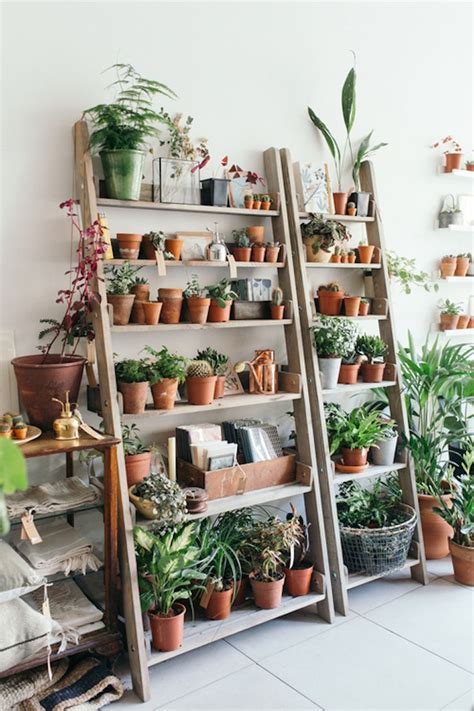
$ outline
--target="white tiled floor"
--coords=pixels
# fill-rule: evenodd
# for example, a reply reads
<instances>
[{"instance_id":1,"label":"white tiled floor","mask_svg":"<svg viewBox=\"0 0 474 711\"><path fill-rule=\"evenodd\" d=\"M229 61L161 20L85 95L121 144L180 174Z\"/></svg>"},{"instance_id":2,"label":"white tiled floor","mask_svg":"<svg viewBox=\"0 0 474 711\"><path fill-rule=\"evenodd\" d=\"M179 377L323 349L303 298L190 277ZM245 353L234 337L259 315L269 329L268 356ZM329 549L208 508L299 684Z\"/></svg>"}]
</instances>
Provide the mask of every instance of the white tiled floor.
<instances>
[{"instance_id":1,"label":"white tiled floor","mask_svg":"<svg viewBox=\"0 0 474 711\"><path fill-rule=\"evenodd\" d=\"M332 711L406 711L474 711L473 645L474 591L454 582L450 559L429 562L430 583L426 588L412 582L409 574L399 573L350 591L351 613L347 618L337 617L336 623L330 626L315 617L310 608L244 632L177 658L151 669L151 701L141 705L130 690L113 708L119 711L153 711L206 709L244 711L256 709L294 711L311 708Z\"/></svg>"}]
</instances>

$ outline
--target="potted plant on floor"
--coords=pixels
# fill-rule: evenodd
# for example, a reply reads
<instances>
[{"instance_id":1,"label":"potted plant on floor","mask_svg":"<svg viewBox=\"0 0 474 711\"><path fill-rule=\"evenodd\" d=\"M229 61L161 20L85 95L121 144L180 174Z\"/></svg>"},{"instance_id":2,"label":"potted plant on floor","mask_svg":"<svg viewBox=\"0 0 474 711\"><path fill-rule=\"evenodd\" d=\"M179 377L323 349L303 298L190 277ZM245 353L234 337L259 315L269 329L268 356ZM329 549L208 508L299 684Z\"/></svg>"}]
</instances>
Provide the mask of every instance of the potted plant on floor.
<instances>
[{"instance_id":1,"label":"potted plant on floor","mask_svg":"<svg viewBox=\"0 0 474 711\"><path fill-rule=\"evenodd\" d=\"M180 526L187 520L187 512L185 491L175 482L169 479L164 472L151 472L146 478L129 488L129 498L140 513L147 519L153 521L149 529L156 534L163 534Z\"/></svg>"},{"instance_id":2,"label":"potted plant on floor","mask_svg":"<svg viewBox=\"0 0 474 711\"><path fill-rule=\"evenodd\" d=\"M187 284L183 294L186 300L188 310L191 323L198 324L202 324L206 323L211 301L208 297L206 288L200 286L197 275L193 274L191 280Z\"/></svg>"},{"instance_id":3,"label":"potted plant on floor","mask_svg":"<svg viewBox=\"0 0 474 711\"><path fill-rule=\"evenodd\" d=\"M317 291L318 307L319 314L330 316L337 316L341 313L343 301L345 293L341 288L337 282L332 282L328 284L319 286Z\"/></svg>"},{"instance_id":4,"label":"potted plant on floor","mask_svg":"<svg viewBox=\"0 0 474 711\"><path fill-rule=\"evenodd\" d=\"M272 293L271 314L271 318L275 320L279 320L283 319L285 307L283 303L283 298L284 296L282 288L277 287L273 289Z\"/></svg>"},{"instance_id":5,"label":"potted plant on floor","mask_svg":"<svg viewBox=\"0 0 474 711\"><path fill-rule=\"evenodd\" d=\"M290 503L291 513L287 513L287 520L293 520L297 529L296 535L297 539L293 544L288 552L284 570L285 578L285 584L287 591L291 596L296 597L307 595L310 591L314 565L312 562L307 560L307 556L309 548L308 526L302 517L298 515L297 511L294 505Z\"/></svg>"},{"instance_id":6,"label":"potted plant on floor","mask_svg":"<svg viewBox=\"0 0 474 711\"><path fill-rule=\"evenodd\" d=\"M93 128L90 138L90 146L93 151L99 152L105 177L107 197L122 200L139 200L145 156L146 141L159 135L159 131L155 124L166 122L162 112L156 113L152 108L152 99L157 95L175 99L175 93L162 83L144 78L129 64L116 64L110 68L116 71L117 79L114 85L120 87L115 102L108 104L99 104L84 111L84 117L92 122Z\"/></svg>"},{"instance_id":7,"label":"potted plant on floor","mask_svg":"<svg viewBox=\"0 0 474 711\"><path fill-rule=\"evenodd\" d=\"M454 276L456 269L457 264L457 260L456 256L452 255L444 255L441 260L440 265L441 275L443 279L449 277Z\"/></svg>"},{"instance_id":8,"label":"potted plant on floor","mask_svg":"<svg viewBox=\"0 0 474 711\"><path fill-rule=\"evenodd\" d=\"M186 389L188 402L193 405L209 405L213 403L217 377L214 374L212 366L206 360L193 360L189 362L186 371Z\"/></svg>"},{"instance_id":9,"label":"potted plant on floor","mask_svg":"<svg viewBox=\"0 0 474 711\"><path fill-rule=\"evenodd\" d=\"M135 297L135 294L131 292L135 282L138 269L133 267L128 262L118 267L112 267L111 271L107 273L107 302L111 304L113 308L113 324L122 326L129 323Z\"/></svg>"},{"instance_id":10,"label":"potted plant on floor","mask_svg":"<svg viewBox=\"0 0 474 711\"><path fill-rule=\"evenodd\" d=\"M216 350L208 346L205 350L199 351L197 353L197 359L206 361L211 365L213 373L216 377L216 381L214 395L214 399L220 399L224 397L226 374L228 370L229 358L228 356L220 353Z\"/></svg>"},{"instance_id":11,"label":"potted plant on floor","mask_svg":"<svg viewBox=\"0 0 474 711\"><path fill-rule=\"evenodd\" d=\"M150 448L143 443L139 434L139 427L135 423L122 426L122 441L124 450L127 479L128 488L142 481L150 473L152 452Z\"/></svg>"},{"instance_id":12,"label":"potted plant on floor","mask_svg":"<svg viewBox=\"0 0 474 711\"><path fill-rule=\"evenodd\" d=\"M211 298L211 303L208 316L208 321L217 323L229 321L232 302L239 297L232 289L232 287L228 279L224 278L214 285L206 286L206 288Z\"/></svg>"},{"instance_id":13,"label":"potted plant on floor","mask_svg":"<svg viewBox=\"0 0 474 711\"><path fill-rule=\"evenodd\" d=\"M321 214L310 213L310 221L301 224L301 233L306 249L306 261L311 262L329 262L331 259L331 250L334 245L346 242L350 239L350 234L344 224L331 219L327 219Z\"/></svg>"},{"instance_id":14,"label":"potted plant on floor","mask_svg":"<svg viewBox=\"0 0 474 711\"><path fill-rule=\"evenodd\" d=\"M388 351L388 345L378 336L373 336L364 334L359 336L356 342L355 347L356 352L360 355L365 356L366 360L361 364L361 370L363 381L367 383L382 382L385 368L385 357Z\"/></svg>"},{"instance_id":15,"label":"potted plant on floor","mask_svg":"<svg viewBox=\"0 0 474 711\"><path fill-rule=\"evenodd\" d=\"M152 393L154 408L158 410L169 410L175 408L175 403L178 385L184 382L186 374L186 370L188 359L184 357L171 352L164 346L158 351L150 346L145 346L145 350L149 357L147 360L147 371Z\"/></svg>"},{"instance_id":16,"label":"potted plant on floor","mask_svg":"<svg viewBox=\"0 0 474 711\"><path fill-rule=\"evenodd\" d=\"M443 331L452 330L456 330L458 326L459 318L462 309L460 304L456 304L448 299L446 299L439 302L438 307L440 311L440 329Z\"/></svg>"},{"instance_id":17,"label":"potted plant on floor","mask_svg":"<svg viewBox=\"0 0 474 711\"><path fill-rule=\"evenodd\" d=\"M445 167L444 169L446 173L450 173L455 169L459 169L461 165L462 155L462 149L459 143L450 136L448 136L433 144L430 148L447 147L444 151L445 163Z\"/></svg>"},{"instance_id":18,"label":"potted plant on floor","mask_svg":"<svg viewBox=\"0 0 474 711\"><path fill-rule=\"evenodd\" d=\"M234 241L234 245L232 248L232 253L236 261L243 262L249 262L251 257L252 250L250 240L246 233L245 228L240 230L233 230L232 234Z\"/></svg>"},{"instance_id":19,"label":"potted plant on floor","mask_svg":"<svg viewBox=\"0 0 474 711\"><path fill-rule=\"evenodd\" d=\"M318 358L318 368L320 373L322 389L331 389L337 386L340 367L342 358L348 356L354 349L355 342L357 335L357 328L352 322L342 318L334 319L325 317L321 317L320 322L320 326L313 329L315 347Z\"/></svg>"},{"instance_id":20,"label":"potted plant on floor","mask_svg":"<svg viewBox=\"0 0 474 711\"><path fill-rule=\"evenodd\" d=\"M123 400L123 414L142 414L145 410L149 384L148 377L148 366L146 361L142 359L125 359L114 363L115 375L117 383L117 389L122 394Z\"/></svg>"},{"instance_id":21,"label":"potted plant on floor","mask_svg":"<svg viewBox=\"0 0 474 711\"><path fill-rule=\"evenodd\" d=\"M330 451L332 456L340 452L342 456L341 464L346 468L353 468L357 471L367 467L368 455L369 448L379 440L384 429L379 413L375 411L369 411L363 406L355 408L349 413L338 419L331 434L330 441ZM338 462L336 462L336 470L338 467Z\"/></svg>"}]
</instances>

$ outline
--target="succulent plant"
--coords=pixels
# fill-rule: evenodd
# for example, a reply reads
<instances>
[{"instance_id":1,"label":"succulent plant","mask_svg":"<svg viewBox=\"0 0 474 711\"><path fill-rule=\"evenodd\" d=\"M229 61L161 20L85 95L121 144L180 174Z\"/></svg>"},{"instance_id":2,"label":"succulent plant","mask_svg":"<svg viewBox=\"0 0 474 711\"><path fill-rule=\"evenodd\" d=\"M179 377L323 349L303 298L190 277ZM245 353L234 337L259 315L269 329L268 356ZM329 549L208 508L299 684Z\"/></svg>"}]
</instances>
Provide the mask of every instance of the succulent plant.
<instances>
[{"instance_id":1,"label":"succulent plant","mask_svg":"<svg viewBox=\"0 0 474 711\"><path fill-rule=\"evenodd\" d=\"M318 290L336 292L341 290L340 285L336 282L332 282L325 285L320 285L318 289Z\"/></svg>"},{"instance_id":2,"label":"succulent plant","mask_svg":"<svg viewBox=\"0 0 474 711\"><path fill-rule=\"evenodd\" d=\"M17 422L13 425L13 429L16 430L22 430L27 428L27 424L22 421L18 422Z\"/></svg>"},{"instance_id":3,"label":"succulent plant","mask_svg":"<svg viewBox=\"0 0 474 711\"><path fill-rule=\"evenodd\" d=\"M262 200L261 195L259 194L254 194L253 197L254 201L257 202L261 202Z\"/></svg>"},{"instance_id":4,"label":"succulent plant","mask_svg":"<svg viewBox=\"0 0 474 711\"><path fill-rule=\"evenodd\" d=\"M197 352L197 361L206 361L211 365L214 375L220 376L225 374L227 370L229 358L227 355L219 353L214 349L208 346L206 349Z\"/></svg>"},{"instance_id":5,"label":"succulent plant","mask_svg":"<svg viewBox=\"0 0 474 711\"><path fill-rule=\"evenodd\" d=\"M199 378L210 377L214 375L213 369L209 362L202 360L193 360L188 365L186 373L187 377L195 377Z\"/></svg>"},{"instance_id":6,"label":"succulent plant","mask_svg":"<svg viewBox=\"0 0 474 711\"><path fill-rule=\"evenodd\" d=\"M356 207L356 204L353 202L348 202L347 204L347 208L352 209Z\"/></svg>"},{"instance_id":7,"label":"succulent plant","mask_svg":"<svg viewBox=\"0 0 474 711\"><path fill-rule=\"evenodd\" d=\"M282 305L283 301L283 295L284 297L283 291L281 288L277 287L273 289L272 294L272 303L274 306L278 306Z\"/></svg>"},{"instance_id":8,"label":"succulent plant","mask_svg":"<svg viewBox=\"0 0 474 711\"><path fill-rule=\"evenodd\" d=\"M6 424L10 427L12 426L13 420L12 416L9 414L5 414L2 418L2 422Z\"/></svg>"},{"instance_id":9,"label":"succulent plant","mask_svg":"<svg viewBox=\"0 0 474 711\"><path fill-rule=\"evenodd\" d=\"M270 196L265 194L261 196L261 201L264 202L271 202L271 198Z\"/></svg>"},{"instance_id":10,"label":"succulent plant","mask_svg":"<svg viewBox=\"0 0 474 711\"><path fill-rule=\"evenodd\" d=\"M250 247L250 240L246 233L245 229L241 230L233 230L233 234L235 241L235 245L240 248Z\"/></svg>"},{"instance_id":11,"label":"succulent plant","mask_svg":"<svg viewBox=\"0 0 474 711\"><path fill-rule=\"evenodd\" d=\"M0 422L0 432L5 433L9 432L11 429L10 425L8 423L4 422Z\"/></svg>"}]
</instances>

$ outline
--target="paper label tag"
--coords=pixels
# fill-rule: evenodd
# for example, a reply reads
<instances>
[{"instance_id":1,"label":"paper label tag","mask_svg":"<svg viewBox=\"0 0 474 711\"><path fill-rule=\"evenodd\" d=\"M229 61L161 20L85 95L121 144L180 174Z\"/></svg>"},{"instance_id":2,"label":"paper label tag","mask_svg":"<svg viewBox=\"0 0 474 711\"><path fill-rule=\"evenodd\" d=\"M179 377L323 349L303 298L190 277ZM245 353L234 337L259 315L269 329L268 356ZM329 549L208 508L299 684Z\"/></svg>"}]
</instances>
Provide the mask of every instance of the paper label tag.
<instances>
[{"instance_id":1,"label":"paper label tag","mask_svg":"<svg viewBox=\"0 0 474 711\"><path fill-rule=\"evenodd\" d=\"M234 256L230 254L228 254L227 259L228 259L229 267L229 274L231 279L233 279L237 278L237 268Z\"/></svg>"},{"instance_id":2,"label":"paper label tag","mask_svg":"<svg viewBox=\"0 0 474 711\"><path fill-rule=\"evenodd\" d=\"M212 594L214 590L215 584L213 581L209 580L203 593L200 600L200 606L206 609L209 603Z\"/></svg>"},{"instance_id":3,"label":"paper label tag","mask_svg":"<svg viewBox=\"0 0 474 711\"><path fill-rule=\"evenodd\" d=\"M166 276L166 266L164 256L162 251L155 250L155 257L157 266L158 276L162 276L162 277Z\"/></svg>"},{"instance_id":4,"label":"paper label tag","mask_svg":"<svg viewBox=\"0 0 474 711\"><path fill-rule=\"evenodd\" d=\"M49 602L49 598L46 597L42 605L42 612L44 616L50 619L51 619L50 606Z\"/></svg>"},{"instance_id":5,"label":"paper label tag","mask_svg":"<svg viewBox=\"0 0 474 711\"><path fill-rule=\"evenodd\" d=\"M33 546L42 542L42 539L39 533L33 520L33 515L30 513L24 515L21 519L22 524L21 539L25 540L28 539Z\"/></svg>"}]
</instances>

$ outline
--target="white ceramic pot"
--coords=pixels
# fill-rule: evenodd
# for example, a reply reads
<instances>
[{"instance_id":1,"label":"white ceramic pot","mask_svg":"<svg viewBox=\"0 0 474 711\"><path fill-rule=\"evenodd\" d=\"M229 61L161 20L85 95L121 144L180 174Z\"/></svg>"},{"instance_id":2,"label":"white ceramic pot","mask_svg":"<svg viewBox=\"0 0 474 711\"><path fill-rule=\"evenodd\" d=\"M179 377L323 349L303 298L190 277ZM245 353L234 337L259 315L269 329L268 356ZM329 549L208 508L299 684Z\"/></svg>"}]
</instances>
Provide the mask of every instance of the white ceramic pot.
<instances>
[{"instance_id":1,"label":"white ceramic pot","mask_svg":"<svg viewBox=\"0 0 474 711\"><path fill-rule=\"evenodd\" d=\"M372 461L374 465L381 466L386 466L394 463L398 438L397 435L387 440L382 440L377 442L377 447L371 447Z\"/></svg>"},{"instance_id":2,"label":"white ceramic pot","mask_svg":"<svg viewBox=\"0 0 474 711\"><path fill-rule=\"evenodd\" d=\"M342 358L318 358L318 363L322 387L324 389L331 389L337 386Z\"/></svg>"},{"instance_id":3,"label":"white ceramic pot","mask_svg":"<svg viewBox=\"0 0 474 711\"><path fill-rule=\"evenodd\" d=\"M474 263L472 260L469 264L468 270L467 273L468 276L474 276Z\"/></svg>"}]
</instances>

